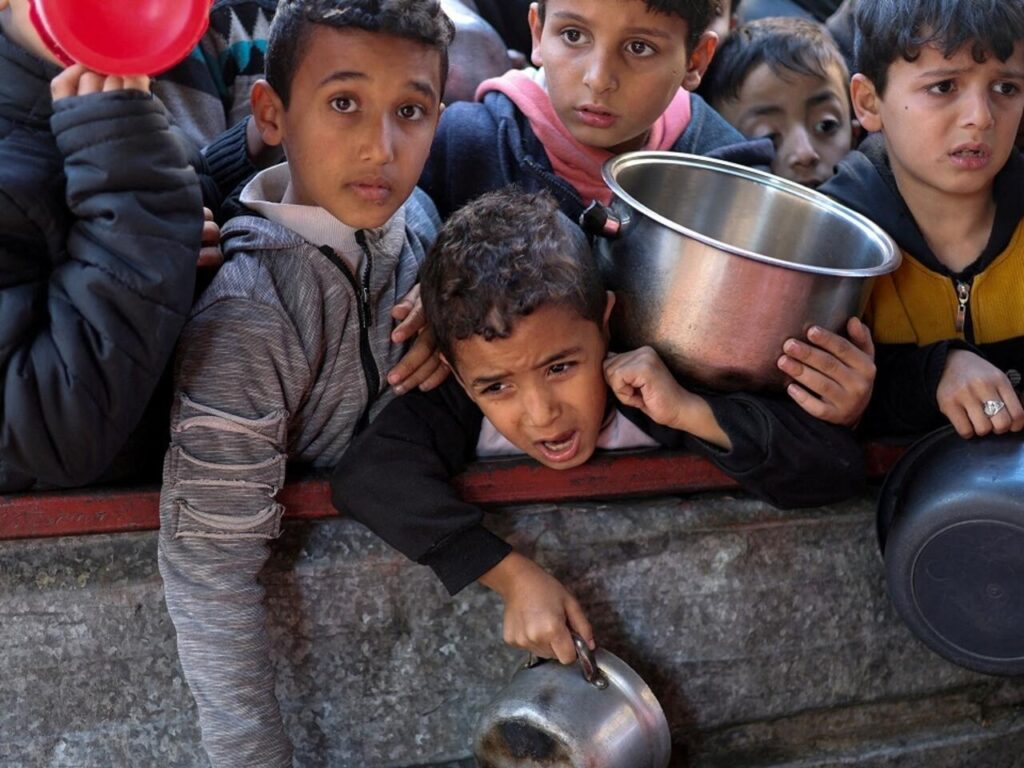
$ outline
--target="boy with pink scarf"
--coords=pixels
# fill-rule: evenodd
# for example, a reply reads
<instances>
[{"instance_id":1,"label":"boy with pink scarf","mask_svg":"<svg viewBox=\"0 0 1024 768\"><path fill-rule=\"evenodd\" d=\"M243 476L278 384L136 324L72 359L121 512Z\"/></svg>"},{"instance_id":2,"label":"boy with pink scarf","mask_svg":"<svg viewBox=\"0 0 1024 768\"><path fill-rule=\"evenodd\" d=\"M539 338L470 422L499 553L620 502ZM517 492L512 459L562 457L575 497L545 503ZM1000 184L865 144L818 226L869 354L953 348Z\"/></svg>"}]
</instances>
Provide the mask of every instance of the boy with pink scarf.
<instances>
[{"instance_id":1,"label":"boy with pink scarf","mask_svg":"<svg viewBox=\"0 0 1024 768\"><path fill-rule=\"evenodd\" d=\"M601 178L601 165L614 155L631 150L665 150L718 157L740 163L770 165L773 152L765 140L748 142L692 90L696 89L714 53L718 37L707 29L715 15L715 0L541 0L530 6L529 21L533 39L532 62L538 69L511 72L480 84L476 103L456 103L444 111L420 185L434 201L442 218L481 194L513 184L526 192L550 191L570 220L577 221L592 200L610 203L611 193ZM868 330L853 317L848 324L849 339L813 326L805 339L789 339L780 352L778 366L793 380L787 392L810 415L837 424L855 426L867 405L874 380L873 346Z\"/></svg>"}]
</instances>

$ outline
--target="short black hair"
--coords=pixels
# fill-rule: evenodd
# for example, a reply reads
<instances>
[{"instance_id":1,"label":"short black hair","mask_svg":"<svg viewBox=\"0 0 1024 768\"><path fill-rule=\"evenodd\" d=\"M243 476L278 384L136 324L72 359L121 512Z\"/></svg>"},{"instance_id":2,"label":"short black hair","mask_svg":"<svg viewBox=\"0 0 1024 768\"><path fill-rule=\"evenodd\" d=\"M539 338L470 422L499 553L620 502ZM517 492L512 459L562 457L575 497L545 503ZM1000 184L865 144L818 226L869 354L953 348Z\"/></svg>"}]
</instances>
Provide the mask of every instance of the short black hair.
<instances>
[{"instance_id":1,"label":"short black hair","mask_svg":"<svg viewBox=\"0 0 1024 768\"><path fill-rule=\"evenodd\" d=\"M856 69L871 81L879 95L884 95L889 67L898 57L914 62L923 46L932 45L938 47L947 58L968 45L975 61L983 63L991 54L1003 62L1012 55L1015 44L1024 39L1024 3L1016 0L860 0L855 7L855 53Z\"/></svg>"},{"instance_id":2,"label":"short black hair","mask_svg":"<svg viewBox=\"0 0 1024 768\"><path fill-rule=\"evenodd\" d=\"M441 55L441 85L442 95L448 69L448 48L456 30L438 0L280 0L271 28L266 57L266 79L288 109L292 79L299 67L313 28L318 25L341 29L351 28L389 34L408 39L437 49Z\"/></svg>"},{"instance_id":3,"label":"short black hair","mask_svg":"<svg viewBox=\"0 0 1024 768\"><path fill-rule=\"evenodd\" d=\"M553 196L545 191L531 195L510 187L484 194L455 212L445 223L421 270L422 299L428 326L432 329L440 351L454 364L454 343L478 334L488 340L510 336L517 320L544 305L554 304L572 307L583 319L602 324L606 300L599 270L585 233L560 211Z\"/></svg>"},{"instance_id":4,"label":"short black hair","mask_svg":"<svg viewBox=\"0 0 1024 768\"><path fill-rule=\"evenodd\" d=\"M828 80L830 67L837 67L843 80L848 85L849 76L844 58L837 44L824 26L811 20L794 17L770 17L755 20L742 25L726 38L717 49L703 80L701 93L713 104L736 100L748 76L759 65L766 64L776 76L785 79L785 71Z\"/></svg>"},{"instance_id":5,"label":"short black hair","mask_svg":"<svg viewBox=\"0 0 1024 768\"><path fill-rule=\"evenodd\" d=\"M687 50L692 51L702 35L708 28L714 19L716 11L717 0L644 0L647 9L652 12L676 16L684 20L688 26ZM538 13L541 23L545 20L546 0L538 0Z\"/></svg>"}]
</instances>

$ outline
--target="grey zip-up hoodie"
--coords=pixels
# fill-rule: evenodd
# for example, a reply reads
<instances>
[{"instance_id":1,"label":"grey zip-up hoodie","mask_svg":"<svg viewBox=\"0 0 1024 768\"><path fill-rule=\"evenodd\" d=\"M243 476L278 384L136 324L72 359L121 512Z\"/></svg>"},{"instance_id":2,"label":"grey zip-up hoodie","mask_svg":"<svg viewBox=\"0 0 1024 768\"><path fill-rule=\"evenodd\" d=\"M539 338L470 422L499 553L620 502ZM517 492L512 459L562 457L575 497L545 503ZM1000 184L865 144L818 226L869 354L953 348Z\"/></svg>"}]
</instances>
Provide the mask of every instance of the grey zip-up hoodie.
<instances>
[{"instance_id":1,"label":"grey zip-up hoodie","mask_svg":"<svg viewBox=\"0 0 1024 768\"><path fill-rule=\"evenodd\" d=\"M381 230L350 230L329 219L323 231L333 239L332 248L309 242L286 227L255 215L232 219L221 232L227 261L194 307L182 335L176 367L176 393L171 415L171 444L164 462L159 557L168 609L176 628L181 665L198 706L204 744L213 766L291 767L291 751L275 697L262 588L256 579L269 553L266 541L279 535L283 509L276 499L289 461L323 467L335 465L359 427L392 399L384 377L405 351L391 342L392 308L414 285L420 265L440 226L433 204L418 190Z\"/></svg>"}]
</instances>

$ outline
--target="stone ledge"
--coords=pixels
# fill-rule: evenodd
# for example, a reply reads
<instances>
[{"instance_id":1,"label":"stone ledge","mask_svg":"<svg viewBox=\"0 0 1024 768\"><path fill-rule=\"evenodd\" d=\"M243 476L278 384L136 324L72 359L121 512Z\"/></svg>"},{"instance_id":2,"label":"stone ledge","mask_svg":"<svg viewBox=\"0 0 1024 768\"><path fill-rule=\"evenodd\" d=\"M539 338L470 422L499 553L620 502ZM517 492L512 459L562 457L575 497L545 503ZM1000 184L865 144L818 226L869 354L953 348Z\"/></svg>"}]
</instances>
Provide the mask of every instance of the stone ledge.
<instances>
[{"instance_id":1,"label":"stone ledge","mask_svg":"<svg viewBox=\"0 0 1024 768\"><path fill-rule=\"evenodd\" d=\"M601 454L582 466L566 471L551 470L525 458L502 459L475 463L455 480L464 499L484 506L667 495L736 488L738 484L706 460L688 453L659 450ZM159 488L151 487L93 488L0 496L0 540L153 530L159 528ZM278 498L287 508L286 517L294 519L318 519L338 515L332 505L327 478L318 476L288 482ZM868 478L881 478L906 448L902 444L875 442L864 445Z\"/></svg>"}]
</instances>

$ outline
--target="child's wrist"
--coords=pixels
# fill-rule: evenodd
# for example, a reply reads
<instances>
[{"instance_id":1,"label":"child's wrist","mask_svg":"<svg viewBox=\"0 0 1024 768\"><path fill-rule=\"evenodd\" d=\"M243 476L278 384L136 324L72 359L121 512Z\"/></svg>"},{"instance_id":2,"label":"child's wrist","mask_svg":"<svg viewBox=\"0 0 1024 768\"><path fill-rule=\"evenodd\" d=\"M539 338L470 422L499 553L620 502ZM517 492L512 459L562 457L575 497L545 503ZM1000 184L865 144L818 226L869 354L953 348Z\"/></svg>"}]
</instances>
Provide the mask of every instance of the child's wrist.
<instances>
[{"instance_id":1,"label":"child's wrist","mask_svg":"<svg viewBox=\"0 0 1024 768\"><path fill-rule=\"evenodd\" d=\"M519 576L528 565L533 565L532 561L517 552L513 551L477 579L480 583L505 598L514 586Z\"/></svg>"}]
</instances>

